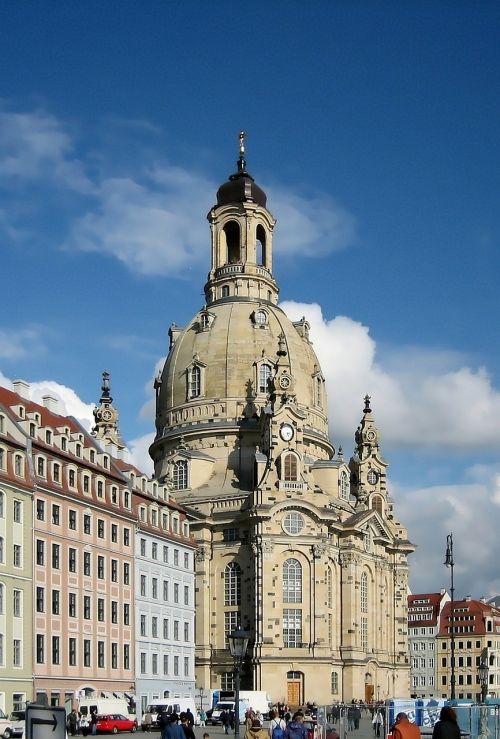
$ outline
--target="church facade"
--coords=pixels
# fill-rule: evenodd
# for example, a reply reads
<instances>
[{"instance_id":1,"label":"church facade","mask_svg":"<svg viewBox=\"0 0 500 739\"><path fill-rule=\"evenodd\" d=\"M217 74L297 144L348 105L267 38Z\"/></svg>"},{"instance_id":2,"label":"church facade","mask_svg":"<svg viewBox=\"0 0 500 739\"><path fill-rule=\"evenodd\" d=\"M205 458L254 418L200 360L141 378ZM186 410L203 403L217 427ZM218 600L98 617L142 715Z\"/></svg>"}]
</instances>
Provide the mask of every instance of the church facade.
<instances>
[{"instance_id":1,"label":"church facade","mask_svg":"<svg viewBox=\"0 0 500 739\"><path fill-rule=\"evenodd\" d=\"M408 555L414 550L404 526L397 521L387 489L387 465L381 453L379 433L368 395L364 401L353 456L347 461L328 436L327 400L324 377L311 342L307 319L292 323L278 305L278 287L273 276L273 232L276 222L267 206L267 196L246 170L243 135L236 172L218 189L216 203L208 214L211 234L211 267L205 287L205 304L184 328L171 324L169 357L156 380L156 436L150 450L158 480L170 487L177 501L187 509L196 541L196 685L206 688L232 688L233 662L226 637L238 626L250 632L250 642L241 676L242 688L267 691L273 700L296 706L310 700L324 704L355 699L372 700L409 695L407 616Z\"/></svg>"}]
</instances>

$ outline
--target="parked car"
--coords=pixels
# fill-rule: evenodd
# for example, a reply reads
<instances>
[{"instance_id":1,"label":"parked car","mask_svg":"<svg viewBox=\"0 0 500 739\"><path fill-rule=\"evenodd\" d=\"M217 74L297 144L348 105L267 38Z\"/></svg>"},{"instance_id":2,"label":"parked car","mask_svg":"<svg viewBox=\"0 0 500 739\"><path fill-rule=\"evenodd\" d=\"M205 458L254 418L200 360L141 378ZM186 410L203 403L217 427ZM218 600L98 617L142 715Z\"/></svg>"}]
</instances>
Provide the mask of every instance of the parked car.
<instances>
[{"instance_id":1,"label":"parked car","mask_svg":"<svg viewBox=\"0 0 500 739\"><path fill-rule=\"evenodd\" d=\"M8 726L9 728L11 723L9 718L0 708L0 736L4 737L4 733Z\"/></svg>"},{"instance_id":2,"label":"parked car","mask_svg":"<svg viewBox=\"0 0 500 739\"><path fill-rule=\"evenodd\" d=\"M97 732L117 733L123 731L135 732L137 728L137 721L129 718L122 714L109 714L107 715L98 715L96 727Z\"/></svg>"},{"instance_id":3,"label":"parked car","mask_svg":"<svg viewBox=\"0 0 500 739\"><path fill-rule=\"evenodd\" d=\"M5 729L3 733L4 739L20 739L23 737L25 728L25 710L20 710L18 711L14 711L10 714L9 721L9 725Z\"/></svg>"}]
</instances>

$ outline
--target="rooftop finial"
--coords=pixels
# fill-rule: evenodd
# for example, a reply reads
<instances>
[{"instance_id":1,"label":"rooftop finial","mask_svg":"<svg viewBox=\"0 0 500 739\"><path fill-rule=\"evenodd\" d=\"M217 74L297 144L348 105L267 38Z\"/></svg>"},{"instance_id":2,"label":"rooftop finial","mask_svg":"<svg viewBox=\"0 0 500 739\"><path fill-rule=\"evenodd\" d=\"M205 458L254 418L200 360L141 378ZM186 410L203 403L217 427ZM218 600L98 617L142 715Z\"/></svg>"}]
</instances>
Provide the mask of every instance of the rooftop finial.
<instances>
[{"instance_id":1,"label":"rooftop finial","mask_svg":"<svg viewBox=\"0 0 500 739\"><path fill-rule=\"evenodd\" d=\"M245 154L245 141L246 135L244 131L240 131L239 136L239 158L237 163L239 172L244 172L246 167Z\"/></svg>"},{"instance_id":2,"label":"rooftop finial","mask_svg":"<svg viewBox=\"0 0 500 739\"><path fill-rule=\"evenodd\" d=\"M103 379L102 388L102 398L107 398L111 403L112 401L112 397L111 399L110 392L109 374L106 370L102 374Z\"/></svg>"},{"instance_id":3,"label":"rooftop finial","mask_svg":"<svg viewBox=\"0 0 500 739\"><path fill-rule=\"evenodd\" d=\"M370 405L371 397L367 394L364 398L365 407L364 408L364 413L367 413L371 411Z\"/></svg>"}]
</instances>

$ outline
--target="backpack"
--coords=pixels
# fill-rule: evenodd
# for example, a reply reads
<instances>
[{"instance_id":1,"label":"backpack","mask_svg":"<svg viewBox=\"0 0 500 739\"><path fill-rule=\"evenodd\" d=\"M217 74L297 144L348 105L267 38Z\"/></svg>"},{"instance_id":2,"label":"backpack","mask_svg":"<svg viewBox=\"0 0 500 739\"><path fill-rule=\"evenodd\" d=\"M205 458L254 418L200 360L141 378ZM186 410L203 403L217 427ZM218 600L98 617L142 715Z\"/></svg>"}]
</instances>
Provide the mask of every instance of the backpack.
<instances>
[{"instance_id":1,"label":"backpack","mask_svg":"<svg viewBox=\"0 0 500 739\"><path fill-rule=\"evenodd\" d=\"M272 729L271 739L284 739L285 735L285 730L284 730L282 725L281 720L275 720L276 722L273 728Z\"/></svg>"}]
</instances>

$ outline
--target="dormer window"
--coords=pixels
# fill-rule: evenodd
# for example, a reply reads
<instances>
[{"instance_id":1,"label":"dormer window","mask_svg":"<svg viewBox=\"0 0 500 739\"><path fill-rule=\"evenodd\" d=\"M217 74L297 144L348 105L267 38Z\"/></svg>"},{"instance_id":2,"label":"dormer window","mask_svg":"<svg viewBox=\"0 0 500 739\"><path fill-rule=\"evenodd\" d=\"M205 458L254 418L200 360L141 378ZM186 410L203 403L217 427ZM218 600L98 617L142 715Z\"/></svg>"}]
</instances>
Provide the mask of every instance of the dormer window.
<instances>
[{"instance_id":1,"label":"dormer window","mask_svg":"<svg viewBox=\"0 0 500 739\"><path fill-rule=\"evenodd\" d=\"M81 444L76 444L76 456L80 457L81 455Z\"/></svg>"},{"instance_id":2,"label":"dormer window","mask_svg":"<svg viewBox=\"0 0 500 739\"><path fill-rule=\"evenodd\" d=\"M64 437L62 437L61 440L61 450L65 452L67 451L67 439Z\"/></svg>"},{"instance_id":3,"label":"dormer window","mask_svg":"<svg viewBox=\"0 0 500 739\"><path fill-rule=\"evenodd\" d=\"M194 398L200 396L201 382L201 372L200 367L195 365L189 371L188 390L188 394L189 398Z\"/></svg>"},{"instance_id":4,"label":"dormer window","mask_svg":"<svg viewBox=\"0 0 500 739\"><path fill-rule=\"evenodd\" d=\"M269 393L269 383L271 378L272 370L270 365L266 363L262 363L259 368L259 377L258 388L259 393Z\"/></svg>"},{"instance_id":5,"label":"dormer window","mask_svg":"<svg viewBox=\"0 0 500 739\"><path fill-rule=\"evenodd\" d=\"M297 481L298 477L298 470L297 457L292 453L288 453L284 455L283 462L283 480L288 481Z\"/></svg>"},{"instance_id":6,"label":"dormer window","mask_svg":"<svg viewBox=\"0 0 500 739\"><path fill-rule=\"evenodd\" d=\"M188 487L188 464L187 460L177 460L173 466L173 485L174 489L179 490L184 489Z\"/></svg>"},{"instance_id":7,"label":"dormer window","mask_svg":"<svg viewBox=\"0 0 500 739\"><path fill-rule=\"evenodd\" d=\"M52 442L52 433L50 430L46 430L45 434L45 438L46 444L50 445Z\"/></svg>"},{"instance_id":8,"label":"dormer window","mask_svg":"<svg viewBox=\"0 0 500 739\"><path fill-rule=\"evenodd\" d=\"M36 438L36 426L34 423L30 423L29 428L29 433L32 438Z\"/></svg>"},{"instance_id":9,"label":"dormer window","mask_svg":"<svg viewBox=\"0 0 500 739\"><path fill-rule=\"evenodd\" d=\"M268 313L264 310L260 309L252 312L252 318L254 325L260 327L267 326L268 322Z\"/></svg>"},{"instance_id":10,"label":"dormer window","mask_svg":"<svg viewBox=\"0 0 500 739\"><path fill-rule=\"evenodd\" d=\"M90 450L90 461L91 463L95 463L95 452L92 448L92 450Z\"/></svg>"}]
</instances>

